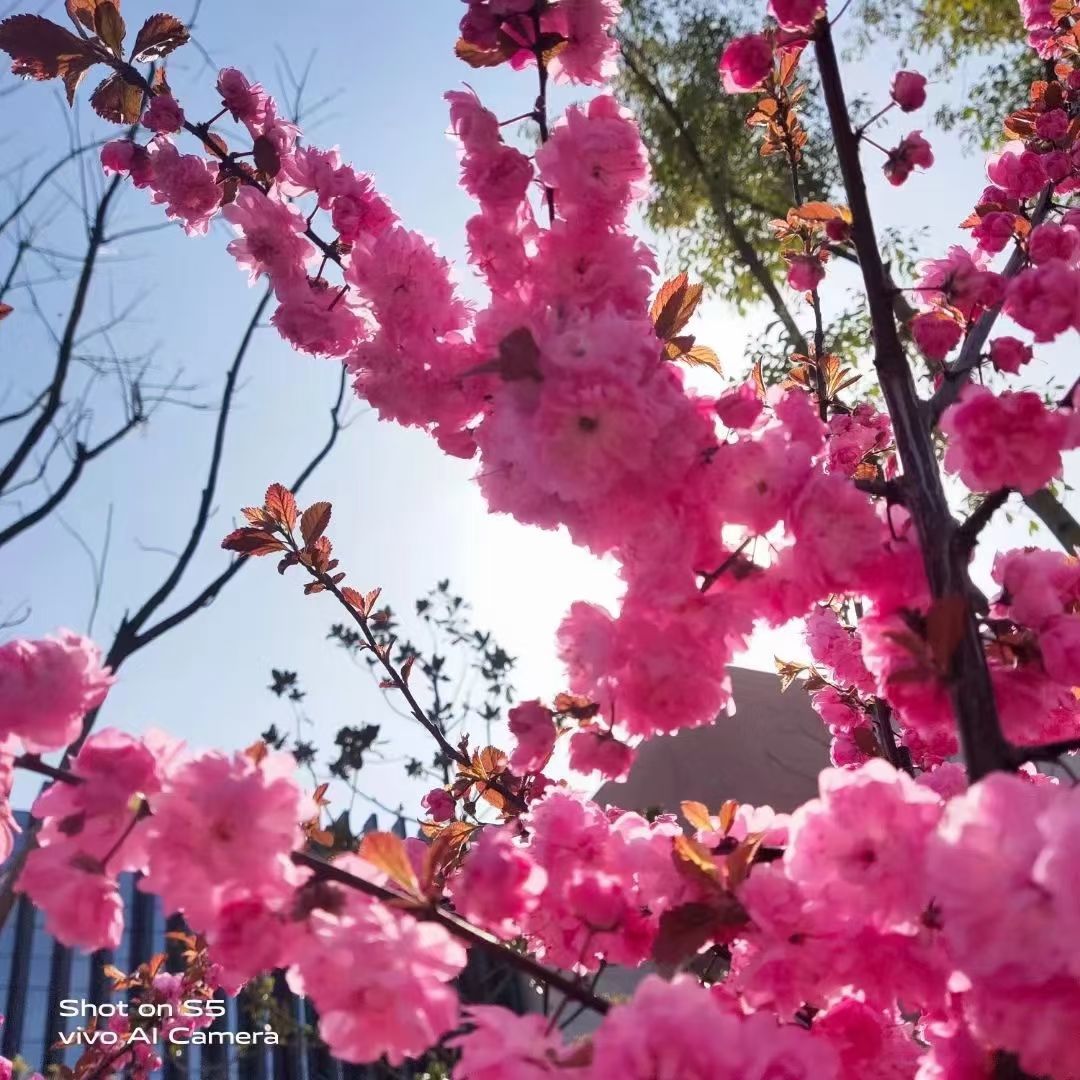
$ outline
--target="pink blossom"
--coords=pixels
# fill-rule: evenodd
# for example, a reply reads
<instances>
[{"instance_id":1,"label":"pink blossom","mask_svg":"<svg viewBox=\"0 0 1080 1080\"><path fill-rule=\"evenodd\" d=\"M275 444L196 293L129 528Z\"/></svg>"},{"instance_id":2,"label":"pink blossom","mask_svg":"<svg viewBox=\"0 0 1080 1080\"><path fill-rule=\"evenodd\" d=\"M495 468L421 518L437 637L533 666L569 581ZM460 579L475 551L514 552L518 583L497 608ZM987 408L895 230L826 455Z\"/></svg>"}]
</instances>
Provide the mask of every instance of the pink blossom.
<instances>
[{"instance_id":1,"label":"pink blossom","mask_svg":"<svg viewBox=\"0 0 1080 1080\"><path fill-rule=\"evenodd\" d=\"M1040 138L1050 141L1058 141L1064 139L1068 131L1070 121L1068 113L1064 109L1056 108L1040 114L1035 121L1036 132Z\"/></svg>"},{"instance_id":2,"label":"pink blossom","mask_svg":"<svg viewBox=\"0 0 1080 1080\"><path fill-rule=\"evenodd\" d=\"M149 185L153 192L152 201L157 204L164 204L166 215L181 221L185 232L189 235L205 234L220 204L222 191L217 182L217 168L197 155L181 155L168 140L155 140L150 149L152 176Z\"/></svg>"},{"instance_id":3,"label":"pink blossom","mask_svg":"<svg viewBox=\"0 0 1080 1080\"><path fill-rule=\"evenodd\" d=\"M34 905L45 912L48 931L63 944L88 951L119 946L123 930L123 904L116 880L89 861L71 857L73 853L64 845L58 844L35 849L30 853L18 880L18 889L27 895Z\"/></svg>"},{"instance_id":4,"label":"pink blossom","mask_svg":"<svg viewBox=\"0 0 1080 1080\"><path fill-rule=\"evenodd\" d=\"M593 98L585 109L573 105L555 126L547 143L536 152L535 159L541 180L556 192L556 208L563 218L574 214L595 215L602 221L620 221L630 203L645 192L648 175L647 156L636 124L630 113L620 107L612 96L602 95Z\"/></svg>"},{"instance_id":5,"label":"pink blossom","mask_svg":"<svg viewBox=\"0 0 1080 1080\"><path fill-rule=\"evenodd\" d=\"M911 320L910 328L917 345L928 359L940 362L958 345L963 335L963 326L943 312L922 312Z\"/></svg>"},{"instance_id":6,"label":"pink blossom","mask_svg":"<svg viewBox=\"0 0 1080 1080\"><path fill-rule=\"evenodd\" d=\"M759 34L736 38L727 45L718 61L717 68L722 80L725 91L729 93L738 93L757 89L771 73L773 68L773 50L767 38Z\"/></svg>"},{"instance_id":7,"label":"pink blossom","mask_svg":"<svg viewBox=\"0 0 1080 1080\"><path fill-rule=\"evenodd\" d=\"M342 300L341 290L331 286L323 280L313 281L301 279L295 281L287 280L278 292L280 303L271 319L271 323L285 340L303 352L339 357L349 352L364 329L363 325L356 315Z\"/></svg>"},{"instance_id":8,"label":"pink blossom","mask_svg":"<svg viewBox=\"0 0 1080 1080\"><path fill-rule=\"evenodd\" d=\"M503 937L511 937L520 932L525 917L537 907L547 881L547 875L543 868L534 862L527 849L515 842L508 828L491 827L483 830L479 840L470 847L463 868L454 882L455 907L470 921Z\"/></svg>"},{"instance_id":9,"label":"pink blossom","mask_svg":"<svg viewBox=\"0 0 1080 1080\"><path fill-rule=\"evenodd\" d=\"M961 246L952 246L945 258L925 261L919 265L920 274L916 287L921 298L928 302L954 308L966 319L976 318L986 309L996 306L1003 299L1004 283L1001 275L984 268L982 255L974 256Z\"/></svg>"},{"instance_id":10,"label":"pink blossom","mask_svg":"<svg viewBox=\"0 0 1080 1080\"><path fill-rule=\"evenodd\" d=\"M1068 227L1052 222L1047 222L1033 229L1028 239L1028 257L1033 264L1039 265L1053 259L1059 259L1066 262L1074 262L1080 247L1080 232L1074 227Z\"/></svg>"},{"instance_id":11,"label":"pink blossom","mask_svg":"<svg viewBox=\"0 0 1080 1080\"><path fill-rule=\"evenodd\" d=\"M1075 608L1080 600L1080 564L1062 552L1029 548L1015 549L998 554L993 564L993 578L1004 590L999 604L1004 614L1025 626L1039 630L1055 617Z\"/></svg>"},{"instance_id":12,"label":"pink blossom","mask_svg":"<svg viewBox=\"0 0 1080 1080\"><path fill-rule=\"evenodd\" d=\"M851 477L863 461L869 456L885 449L891 442L891 425L887 414L879 412L867 403L860 403L849 413L841 413L830 418L828 426L828 467L830 472L839 472Z\"/></svg>"},{"instance_id":13,"label":"pink blossom","mask_svg":"<svg viewBox=\"0 0 1080 1080\"><path fill-rule=\"evenodd\" d=\"M820 259L812 255L794 255L789 257L788 262L787 282L790 287L801 292L809 292L815 290L825 276L825 269Z\"/></svg>"},{"instance_id":14,"label":"pink blossom","mask_svg":"<svg viewBox=\"0 0 1080 1080\"><path fill-rule=\"evenodd\" d=\"M888 153L887 161L883 168L887 179L893 186L901 186L915 168L928 169L934 164L934 158L930 145L918 130L903 137L899 145Z\"/></svg>"},{"instance_id":15,"label":"pink blossom","mask_svg":"<svg viewBox=\"0 0 1080 1080\"><path fill-rule=\"evenodd\" d=\"M848 685L865 694L873 692L873 680L862 659L860 634L841 625L838 616L831 608L817 607L807 618L805 624L805 639L815 663L831 670L836 681L843 685Z\"/></svg>"},{"instance_id":16,"label":"pink blossom","mask_svg":"<svg viewBox=\"0 0 1080 1080\"><path fill-rule=\"evenodd\" d=\"M331 204L331 220L343 243L353 244L364 239L381 236L395 220L396 216L387 203L377 192L370 177L357 174L344 165L335 175L333 183L334 195Z\"/></svg>"},{"instance_id":17,"label":"pink blossom","mask_svg":"<svg viewBox=\"0 0 1080 1080\"><path fill-rule=\"evenodd\" d=\"M466 321L466 310L462 302L456 298L449 274L449 265L423 237L398 226L393 226L376 234L371 244L354 249L345 279L356 287L371 307L383 328L400 336L415 334L428 336L445 334L462 328Z\"/></svg>"},{"instance_id":18,"label":"pink blossom","mask_svg":"<svg viewBox=\"0 0 1080 1080\"><path fill-rule=\"evenodd\" d=\"M1080 615L1062 615L1049 620L1039 632L1038 641L1044 668L1048 676L1068 688L1080 683Z\"/></svg>"},{"instance_id":19,"label":"pink blossom","mask_svg":"<svg viewBox=\"0 0 1080 1080\"><path fill-rule=\"evenodd\" d=\"M981 250L989 254L995 254L1003 250L1012 239L1016 228L1016 215L1010 212L992 211L982 215L972 231L972 235Z\"/></svg>"},{"instance_id":20,"label":"pink blossom","mask_svg":"<svg viewBox=\"0 0 1080 1080\"><path fill-rule=\"evenodd\" d=\"M835 1054L823 1041L813 1038L810 1033L792 1025L782 1026L764 1012L744 1017L723 1008L719 1001L693 979L682 975L669 983L651 974L640 983L629 1003L615 1005L593 1037L593 1073L598 1077L618 1077L622 1080L656 1080L659 1076L685 1080L714 1080L718 1077L765 1078L784 1076L787 1080L836 1080L839 1074ZM695 1033L693 1038L685 1038L687 1030Z\"/></svg>"},{"instance_id":21,"label":"pink blossom","mask_svg":"<svg viewBox=\"0 0 1080 1080\"><path fill-rule=\"evenodd\" d=\"M836 1052L840 1060L842 1080L858 1080L869 1075L880 1077L884 1080L910 1080L922 1049L914 1040L910 1027L897 1016L872 1007L857 998L848 996L833 1004L824 1012L815 1017L812 1028L815 1037L825 1040Z\"/></svg>"},{"instance_id":22,"label":"pink blossom","mask_svg":"<svg viewBox=\"0 0 1080 1080\"><path fill-rule=\"evenodd\" d=\"M716 412L722 423L730 428L742 430L751 428L761 415L764 405L755 387L750 382L744 382L726 391L717 398L715 405Z\"/></svg>"},{"instance_id":23,"label":"pink blossom","mask_svg":"<svg viewBox=\"0 0 1080 1080\"><path fill-rule=\"evenodd\" d=\"M992 154L988 160L987 175L991 182L1015 199L1026 199L1037 195L1046 183L1045 170L1040 155L1025 148L1021 141L1008 142L1003 149Z\"/></svg>"},{"instance_id":24,"label":"pink blossom","mask_svg":"<svg viewBox=\"0 0 1080 1080\"><path fill-rule=\"evenodd\" d=\"M167 911L183 911L193 928L211 926L222 903L234 892L251 891L269 897L289 892L296 878L288 855L303 844L299 823L311 816L292 776L296 764L290 754L272 753L257 764L245 754L206 753L174 770L164 791L154 800L154 812L148 823L149 868L139 888L160 895Z\"/></svg>"},{"instance_id":25,"label":"pink blossom","mask_svg":"<svg viewBox=\"0 0 1080 1080\"><path fill-rule=\"evenodd\" d=\"M109 670L103 667L99 650L90 640L71 631L61 629L55 635L36 640L18 639L0 646L0 737L16 736L28 753L40 753L65 747L80 734L84 715L101 704L114 680Z\"/></svg>"},{"instance_id":26,"label":"pink blossom","mask_svg":"<svg viewBox=\"0 0 1080 1080\"><path fill-rule=\"evenodd\" d=\"M551 712L537 700L522 703L510 710L508 716L508 726L517 743L510 760L511 769L521 775L543 769L554 748L557 733Z\"/></svg>"},{"instance_id":27,"label":"pink blossom","mask_svg":"<svg viewBox=\"0 0 1080 1080\"><path fill-rule=\"evenodd\" d=\"M810 28L818 16L824 12L825 6L823 0L770 0L769 11L781 26L786 29L801 30Z\"/></svg>"},{"instance_id":28,"label":"pink blossom","mask_svg":"<svg viewBox=\"0 0 1080 1080\"><path fill-rule=\"evenodd\" d=\"M832 919L876 926L881 930L910 926L920 918L931 898L922 879L926 845L942 811L939 798L877 757L854 770L825 770L819 778L821 797L802 806L793 814L784 863L788 876L798 883L808 901L822 905Z\"/></svg>"},{"instance_id":29,"label":"pink blossom","mask_svg":"<svg viewBox=\"0 0 1080 1080\"><path fill-rule=\"evenodd\" d=\"M338 891L330 910L318 909L309 916L307 931L292 944L294 963L287 973L291 989L310 998L319 1013L319 1033L335 1057L354 1063L374 1062L385 1055L391 1065L400 1066L406 1058L418 1057L458 1023L458 996L449 984L466 964L465 948L442 927L397 911L352 890ZM363 866L354 855L336 861L346 871L363 873Z\"/></svg>"},{"instance_id":30,"label":"pink blossom","mask_svg":"<svg viewBox=\"0 0 1080 1080\"><path fill-rule=\"evenodd\" d=\"M268 98L260 83L251 84L241 72L233 68L225 68L220 71L217 82L217 88L222 100L222 104L230 111L234 119L243 123L253 132L265 125L268 105Z\"/></svg>"},{"instance_id":31,"label":"pink blossom","mask_svg":"<svg viewBox=\"0 0 1080 1080\"><path fill-rule=\"evenodd\" d=\"M945 412L940 427L949 440L944 467L958 475L972 491L992 491L1002 487L1012 488L1031 495L1061 472L1061 452L1067 421L1061 414L1047 409L1039 395L1031 392L1006 392L996 395L984 386L968 384L957 401Z\"/></svg>"},{"instance_id":32,"label":"pink blossom","mask_svg":"<svg viewBox=\"0 0 1080 1080\"><path fill-rule=\"evenodd\" d=\"M621 0L563 0L552 12L552 24L566 39L566 46L555 54L551 64L552 73L556 81L593 85L603 83L615 73L618 50L617 44L610 31L614 27L621 10Z\"/></svg>"},{"instance_id":33,"label":"pink blossom","mask_svg":"<svg viewBox=\"0 0 1080 1080\"><path fill-rule=\"evenodd\" d=\"M1048 342L1053 340L1068 329L1076 325L1080 306L1080 272L1059 259L1051 259L1036 267L1019 272L1007 285L1004 311L1021 326L1033 332L1036 342Z\"/></svg>"},{"instance_id":34,"label":"pink blossom","mask_svg":"<svg viewBox=\"0 0 1080 1080\"><path fill-rule=\"evenodd\" d=\"M253 282L266 273L276 285L289 279L305 277L305 264L313 256L315 249L304 235L306 224L302 215L292 205L267 196L252 186L244 186L238 192L234 201L225 207L222 213L239 234L239 238L230 242L227 249L242 267L249 268L249 282Z\"/></svg>"},{"instance_id":35,"label":"pink blossom","mask_svg":"<svg viewBox=\"0 0 1080 1080\"><path fill-rule=\"evenodd\" d=\"M219 908L210 937L213 960L220 968L220 981L230 993L237 993L242 986L258 975L282 965L290 942L289 923L282 913L260 896L245 892L224 902Z\"/></svg>"},{"instance_id":36,"label":"pink blossom","mask_svg":"<svg viewBox=\"0 0 1080 1080\"><path fill-rule=\"evenodd\" d=\"M143 126L156 133L165 135L175 133L182 128L185 117L183 111L171 94L159 93L152 97L150 104L143 114L141 119Z\"/></svg>"},{"instance_id":37,"label":"pink blossom","mask_svg":"<svg viewBox=\"0 0 1080 1080\"><path fill-rule=\"evenodd\" d=\"M539 1013L519 1015L502 1006L470 1006L464 1014L471 1027L463 1034L456 1035L448 1044L461 1051L461 1058L455 1069L455 1075L463 1080L505 1080L511 1076L516 1080L550 1080L561 1073L559 1061L564 1049L557 1028L551 1032L549 1022ZM575 1076L572 1069L567 1075L567 1080Z\"/></svg>"},{"instance_id":38,"label":"pink blossom","mask_svg":"<svg viewBox=\"0 0 1080 1080\"><path fill-rule=\"evenodd\" d=\"M502 143L499 122L497 116L482 105L475 91L449 91L443 95L450 106L451 129L467 152L473 152Z\"/></svg>"},{"instance_id":39,"label":"pink blossom","mask_svg":"<svg viewBox=\"0 0 1080 1080\"><path fill-rule=\"evenodd\" d=\"M456 810L456 804L452 795L444 788L432 788L421 800L421 805L427 812L430 819L437 822L445 822L454 818Z\"/></svg>"},{"instance_id":40,"label":"pink blossom","mask_svg":"<svg viewBox=\"0 0 1080 1080\"><path fill-rule=\"evenodd\" d=\"M323 150L308 146L296 147L293 153L283 158L277 185L282 194L294 197L313 192L317 194L319 209L329 209L338 188L338 179L342 166L338 149Z\"/></svg>"},{"instance_id":41,"label":"pink blossom","mask_svg":"<svg viewBox=\"0 0 1080 1080\"><path fill-rule=\"evenodd\" d=\"M635 749L594 725L578 731L569 740L569 762L571 769L584 774L599 772L605 779L619 781L628 776L635 757Z\"/></svg>"},{"instance_id":42,"label":"pink blossom","mask_svg":"<svg viewBox=\"0 0 1080 1080\"><path fill-rule=\"evenodd\" d=\"M916 111L924 105L926 100L926 87L927 81L925 76L915 71L902 70L896 73L892 82L890 96L903 112L909 112Z\"/></svg>"},{"instance_id":43,"label":"pink blossom","mask_svg":"<svg viewBox=\"0 0 1080 1080\"><path fill-rule=\"evenodd\" d=\"M1018 374L1021 368L1033 359L1033 350L1030 346L1011 336L1004 336L992 340L990 347L990 359L996 371L1014 374Z\"/></svg>"}]
</instances>

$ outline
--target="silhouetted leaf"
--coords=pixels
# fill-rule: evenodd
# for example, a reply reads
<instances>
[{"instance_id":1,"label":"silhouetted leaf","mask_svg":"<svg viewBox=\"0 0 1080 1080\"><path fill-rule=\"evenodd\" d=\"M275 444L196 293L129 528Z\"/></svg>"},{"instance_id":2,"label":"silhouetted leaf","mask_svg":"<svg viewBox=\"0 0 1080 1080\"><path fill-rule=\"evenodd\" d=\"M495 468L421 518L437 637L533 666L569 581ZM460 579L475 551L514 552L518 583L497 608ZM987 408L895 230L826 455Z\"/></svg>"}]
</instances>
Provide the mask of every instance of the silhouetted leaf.
<instances>
[{"instance_id":1,"label":"silhouetted leaf","mask_svg":"<svg viewBox=\"0 0 1080 1080\"><path fill-rule=\"evenodd\" d=\"M171 14L159 13L149 17L143 25L138 34L134 45L132 59L136 62L144 62L164 57L189 41L189 32L182 22Z\"/></svg>"},{"instance_id":2,"label":"silhouetted leaf","mask_svg":"<svg viewBox=\"0 0 1080 1080\"><path fill-rule=\"evenodd\" d=\"M13 16L0 23L0 49L12 57L12 72L17 75L37 80L46 80L59 77L63 78L71 72L84 72L97 61L90 45L68 30L38 15L23 14ZM69 102L74 91L69 92Z\"/></svg>"},{"instance_id":3,"label":"silhouetted leaf","mask_svg":"<svg viewBox=\"0 0 1080 1080\"><path fill-rule=\"evenodd\" d=\"M144 96L140 89L125 82L119 74L113 74L103 81L95 90L91 98L91 105L101 118L115 123L129 125L138 121Z\"/></svg>"},{"instance_id":4,"label":"silhouetted leaf","mask_svg":"<svg viewBox=\"0 0 1080 1080\"><path fill-rule=\"evenodd\" d=\"M122 46L126 31L125 23L119 12L117 4L112 0L99 0L94 13L95 30L98 36L117 57L122 56Z\"/></svg>"}]
</instances>

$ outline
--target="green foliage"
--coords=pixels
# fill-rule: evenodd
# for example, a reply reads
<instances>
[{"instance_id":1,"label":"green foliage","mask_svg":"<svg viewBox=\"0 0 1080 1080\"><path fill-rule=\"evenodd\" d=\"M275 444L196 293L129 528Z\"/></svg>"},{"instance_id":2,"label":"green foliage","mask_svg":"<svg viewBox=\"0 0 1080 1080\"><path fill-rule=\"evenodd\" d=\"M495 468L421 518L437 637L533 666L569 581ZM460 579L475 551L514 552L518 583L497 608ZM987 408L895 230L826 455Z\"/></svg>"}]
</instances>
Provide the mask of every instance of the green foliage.
<instances>
[{"instance_id":1,"label":"green foliage","mask_svg":"<svg viewBox=\"0 0 1080 1080\"><path fill-rule=\"evenodd\" d=\"M739 234L758 252L773 280L783 277L783 264L767 222L784 216L792 202L791 179L782 157L763 158L759 151L760 138L744 124L754 101L753 95L727 95L716 74L716 57L729 40L752 29L748 20L759 13L727 0L627 0L620 36L625 54L616 89L640 120L651 158L655 190L645 216L649 225L672 239L677 270L688 270L741 311L763 297L762 283L747 267L736 246ZM811 134L811 147L800 171L805 200L826 198L833 185L835 170L828 139L818 138L824 118L812 92L801 118Z\"/></svg>"}]
</instances>

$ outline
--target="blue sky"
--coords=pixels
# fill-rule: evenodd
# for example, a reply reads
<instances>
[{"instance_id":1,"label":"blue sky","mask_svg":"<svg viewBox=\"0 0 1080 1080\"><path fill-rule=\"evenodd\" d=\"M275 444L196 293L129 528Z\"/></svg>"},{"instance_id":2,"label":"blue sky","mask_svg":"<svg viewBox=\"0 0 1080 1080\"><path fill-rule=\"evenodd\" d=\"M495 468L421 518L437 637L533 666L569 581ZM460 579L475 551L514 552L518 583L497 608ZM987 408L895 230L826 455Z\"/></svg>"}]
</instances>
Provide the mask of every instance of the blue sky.
<instances>
[{"instance_id":1,"label":"blue sky","mask_svg":"<svg viewBox=\"0 0 1080 1080\"><path fill-rule=\"evenodd\" d=\"M282 88L282 48L297 72L312 59L308 100L336 96L307 130L312 142L339 146L345 159L373 174L406 223L434 239L442 252L463 266L462 227L473 206L456 185L457 165L441 94L468 81L501 117L527 111L536 91L531 73L467 70L451 53L462 5L444 0L418 8L327 0L221 0L202 5L196 36L218 66L236 65L277 93ZM403 612L439 578L448 577L474 604L477 624L491 629L519 662L517 684L522 696L551 696L562 687L553 631L573 599L612 601L618 592L612 567L574 549L566 539L486 515L468 464L444 457L422 434L377 423L358 402L338 448L305 489L306 499L330 499L336 508L330 532L351 582L366 589L378 585L395 608ZM366 674L323 639L337 613L328 598L303 598L298 578L279 579L269 561L245 568L216 604L128 662L101 721L134 730L161 725L197 745L243 746L270 723L288 724L290 712L265 691L271 667L297 668L307 689L312 738L327 747L340 724L381 723L397 749L428 754L427 739L388 710ZM119 353L138 353L156 344L155 366L199 385L193 397L212 402L257 295L223 249L229 235L221 223L206 238L188 239L176 228L127 239L110 250L88 327L143 293L138 311L111 336ZM204 478L215 416L210 412L162 410L149 426L93 465L60 514L97 549L112 506L112 541L95 637L106 645L124 609L138 605L169 567L169 557L146 548L175 549L182 543ZM321 442L338 375L331 363L295 355L267 329L257 336L230 429L211 539L229 531L239 507L257 501L269 481L288 480ZM31 615L18 633L38 634L62 625L84 630L93 595L87 557L58 520L35 528L0 553L0 614L28 603ZM943 253L982 183L980 160L962 155L930 122L930 108L921 117L940 165L896 192L870 172L878 223L935 229L926 254ZM25 183L63 144L65 110L52 87L27 86L5 99L0 118L0 153L8 164L30 159L24 170L8 171L7 185ZM15 313L0 329L0 413L20 404L46 379L53 359L46 330L18 292ZM763 319L736 319L715 296L704 306L698 328L733 373L746 369L745 344ZM190 46L170 63L170 81L190 117L216 112L212 70ZM53 245L74 252L84 244L71 201L79 187L51 190L39 207ZM852 89L883 100L894 59L884 46L852 69ZM389 803L416 798L395 766L382 766L366 777L371 792ZM142 192L125 191L117 228L159 222ZM225 563L212 542L204 545L187 578L192 592ZM58 326L68 289L45 285L38 291L43 318ZM767 667L773 652L798 648L792 634L760 641L746 662ZM70 117L89 138L103 129L86 104L91 82ZM125 15L134 26L161 5L125 0ZM108 431L110 391L102 386L95 418ZM482 298L464 267L459 276L466 296ZM0 238L0 273L11 258L10 237ZM937 96L964 93L963 73ZM62 4L55 0L37 8L62 18ZM1025 533L1001 531L1002 541L1024 542ZM100 185L97 167L90 167L86 182ZM1039 382L1053 373L1046 365L1033 375Z\"/></svg>"}]
</instances>

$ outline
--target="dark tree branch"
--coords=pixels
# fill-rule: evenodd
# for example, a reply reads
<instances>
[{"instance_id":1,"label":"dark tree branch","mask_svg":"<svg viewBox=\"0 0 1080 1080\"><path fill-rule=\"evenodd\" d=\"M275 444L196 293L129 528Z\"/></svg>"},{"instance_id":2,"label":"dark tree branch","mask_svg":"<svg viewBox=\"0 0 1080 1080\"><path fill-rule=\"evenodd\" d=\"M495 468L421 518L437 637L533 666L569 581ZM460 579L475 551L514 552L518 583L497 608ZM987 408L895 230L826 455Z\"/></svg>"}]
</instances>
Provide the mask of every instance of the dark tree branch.
<instances>
[{"instance_id":1,"label":"dark tree branch","mask_svg":"<svg viewBox=\"0 0 1080 1080\"><path fill-rule=\"evenodd\" d=\"M638 82L652 94L668 116L690 163L704 186L712 209L724 231L766 296L783 326L793 350L806 354L809 350L807 341L794 319L771 274L745 232L739 225L730 207L733 193L728 190L714 170L710 169L698 144L685 119L659 82L646 71L644 64L624 36L619 36L623 62Z\"/></svg>"},{"instance_id":2,"label":"dark tree branch","mask_svg":"<svg viewBox=\"0 0 1080 1080\"><path fill-rule=\"evenodd\" d=\"M107 185L97 207L90 230L89 241L70 310L58 348L53 377L46 393L43 409L30 426L8 461L0 471L0 494L7 490L11 482L54 419L61 406L66 379L71 364L80 322L84 313L98 254L103 243L110 204L121 187L122 177L118 174Z\"/></svg>"},{"instance_id":3,"label":"dark tree branch","mask_svg":"<svg viewBox=\"0 0 1080 1080\"><path fill-rule=\"evenodd\" d=\"M135 638L135 649L142 648L189 618L199 610L212 602L232 578L249 560L249 556L240 556L203 588L195 598L172 614L143 630ZM343 427L341 416L347 379L347 371L343 364L336 401L330 410L331 429L325 443L301 471L290 487L294 493L299 491L307 480L332 450Z\"/></svg>"},{"instance_id":4,"label":"dark tree branch","mask_svg":"<svg viewBox=\"0 0 1080 1080\"><path fill-rule=\"evenodd\" d=\"M989 524L994 515L1006 502L1012 492L1007 488L1002 488L987 495L965 521L957 529L954 540L959 551L965 558L969 558L983 529Z\"/></svg>"},{"instance_id":5,"label":"dark tree branch","mask_svg":"<svg viewBox=\"0 0 1080 1080\"><path fill-rule=\"evenodd\" d=\"M1080 554L1080 523L1048 489L1044 488L1031 495L1024 497L1024 502L1032 512L1036 514L1063 548L1073 556Z\"/></svg>"},{"instance_id":6,"label":"dark tree branch","mask_svg":"<svg viewBox=\"0 0 1080 1080\"><path fill-rule=\"evenodd\" d=\"M16 274L24 256L32 247L30 239L23 238L17 242L15 256L4 280L0 285L0 301L2 301L11 288Z\"/></svg>"},{"instance_id":7,"label":"dark tree branch","mask_svg":"<svg viewBox=\"0 0 1080 1080\"><path fill-rule=\"evenodd\" d=\"M81 442L76 442L74 459L66 476L51 494L36 508L0 531L0 549L54 511L71 491L81 476L86 465L104 453L144 421L145 416L137 410L125 423L112 434L94 446L89 448Z\"/></svg>"},{"instance_id":8,"label":"dark tree branch","mask_svg":"<svg viewBox=\"0 0 1080 1080\"><path fill-rule=\"evenodd\" d=\"M42 390L35 399L22 409L10 414L0 416L0 425L15 422L26 417L39 405L47 394L47 390Z\"/></svg>"},{"instance_id":9,"label":"dark tree branch","mask_svg":"<svg viewBox=\"0 0 1080 1080\"><path fill-rule=\"evenodd\" d=\"M880 253L859 156L859 141L853 131L830 27L825 19L819 19L815 29L815 51L844 184L853 216L852 235L866 289L874 341L874 363L894 427L896 443L905 478L905 503L914 521L934 602L963 602L963 632L951 658L946 677L970 778L976 780L992 771L1011 767L1013 753L1001 730L987 664L971 602L967 567L952 541L957 526L950 513L928 427L898 331L893 308L894 292Z\"/></svg>"}]
</instances>

